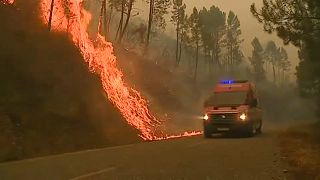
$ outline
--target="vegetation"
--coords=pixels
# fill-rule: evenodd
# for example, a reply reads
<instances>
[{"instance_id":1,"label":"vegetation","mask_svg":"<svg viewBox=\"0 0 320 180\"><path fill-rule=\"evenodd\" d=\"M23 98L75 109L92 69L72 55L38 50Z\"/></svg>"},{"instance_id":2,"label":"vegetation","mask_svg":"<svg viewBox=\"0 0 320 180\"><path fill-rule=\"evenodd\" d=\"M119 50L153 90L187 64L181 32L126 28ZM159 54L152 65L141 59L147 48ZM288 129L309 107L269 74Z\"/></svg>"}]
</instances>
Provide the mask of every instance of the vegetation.
<instances>
[{"instance_id":1,"label":"vegetation","mask_svg":"<svg viewBox=\"0 0 320 180\"><path fill-rule=\"evenodd\" d=\"M258 10L253 3L251 7L252 14L256 17L258 21L264 24L264 30L270 33L276 32L279 37L282 38L285 44L291 43L300 48L299 56L301 61L297 69L297 80L299 87L300 94L305 97L309 97L315 100L320 108L320 59L319 61L320 53L319 49L320 45L320 2L315 0L291 0L287 1L281 0L264 0L262 8ZM286 53L282 51L282 57L286 60ZM283 70L287 69L287 64L282 66Z\"/></svg>"},{"instance_id":2,"label":"vegetation","mask_svg":"<svg viewBox=\"0 0 320 180\"><path fill-rule=\"evenodd\" d=\"M209 62L209 70L211 71L214 65L218 65L220 68L221 66L220 58L221 54L221 50L224 45L223 42L223 37L225 32L226 22L226 14L219 9L218 7L213 6L212 5L208 11L205 7L200 12L200 17L202 40L204 48L204 52L205 56L209 58L208 60Z\"/></svg>"},{"instance_id":3,"label":"vegetation","mask_svg":"<svg viewBox=\"0 0 320 180\"><path fill-rule=\"evenodd\" d=\"M138 141L137 132L124 122L120 114L112 104L106 100L105 95L101 93L101 87L99 78L89 72L78 49L74 45L66 34L48 33L47 27L42 26L35 11L37 6L33 0L19 1L18 8L7 6L0 3L0 19L2 27L0 31L0 40L7 43L0 43L0 78L1 84L0 95L0 162L62 153L129 143ZM132 134L128 137L119 134ZM117 132L113 131L116 127Z\"/></svg>"},{"instance_id":4,"label":"vegetation","mask_svg":"<svg viewBox=\"0 0 320 180\"><path fill-rule=\"evenodd\" d=\"M235 65L239 65L243 58L243 55L240 49L240 45L243 40L241 38L240 40L241 31L240 26L240 22L237 16L231 11L230 11L228 15L227 21L226 36L226 40L225 38L227 49L227 59L226 66L227 70L228 70L232 72L234 71Z\"/></svg>"},{"instance_id":5,"label":"vegetation","mask_svg":"<svg viewBox=\"0 0 320 180\"><path fill-rule=\"evenodd\" d=\"M252 67L253 65L253 75L256 82L262 81L266 80L265 70L263 64L264 66L263 52L263 48L259 40L255 37L251 43L253 47L252 57L250 59L249 57Z\"/></svg>"},{"instance_id":6,"label":"vegetation","mask_svg":"<svg viewBox=\"0 0 320 180\"><path fill-rule=\"evenodd\" d=\"M119 1L113 0L108 0L107 4L105 0L101 2L100 24L102 25L100 30L110 41L110 35L114 34L115 42L121 43L125 35L125 44L129 44L134 47L143 46L152 51L150 44L157 48L155 53L159 54L157 60L165 57L165 61L172 60L166 64L166 68L170 68L169 64L172 64L175 68L180 69L191 75L194 79L200 81L199 76L203 77L214 74L225 74L228 76L235 77L240 74L244 74L244 68L239 69L240 64L247 66L247 62L251 63L249 76L254 75L256 80L268 80L269 76L267 74L272 73L273 83L279 85L284 84L288 72L291 66L289 62L288 56L284 48L276 46L274 42L269 42L267 47L259 48L257 44L253 45L254 51L252 57L246 58L243 53L241 48L243 40L241 37L241 23L237 15L231 11L227 13L222 11L217 7L213 5L209 8L198 9L194 7L191 15L186 12L186 4L181 0L149 0L145 1L149 9L149 16L146 24L142 21L138 22L139 17L132 21L131 19L139 14L132 15L135 0L123 0ZM175 47L171 46L173 39L166 36L167 24L166 20L168 17L175 28ZM119 20L115 27L110 31L112 17ZM136 36L140 43L130 43ZM172 51L168 50L169 47L176 50ZM148 53L144 55L151 56L152 53ZM166 43L164 39L170 39ZM160 45L161 51L158 50ZM172 52L174 55L170 57ZM167 44L162 45L158 43Z\"/></svg>"}]
</instances>

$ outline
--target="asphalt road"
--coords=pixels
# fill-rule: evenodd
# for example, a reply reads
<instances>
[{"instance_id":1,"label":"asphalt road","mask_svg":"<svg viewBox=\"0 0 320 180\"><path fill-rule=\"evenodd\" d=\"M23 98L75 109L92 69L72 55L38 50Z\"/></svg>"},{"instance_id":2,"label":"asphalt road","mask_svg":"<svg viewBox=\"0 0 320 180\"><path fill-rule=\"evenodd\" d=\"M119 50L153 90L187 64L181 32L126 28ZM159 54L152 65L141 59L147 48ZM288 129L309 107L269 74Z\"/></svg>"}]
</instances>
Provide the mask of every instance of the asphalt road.
<instances>
[{"instance_id":1,"label":"asphalt road","mask_svg":"<svg viewBox=\"0 0 320 180\"><path fill-rule=\"evenodd\" d=\"M194 180L225 180L232 179L255 180L288 179L288 174L284 172L286 168L281 161L280 149L277 144L276 134L270 131L252 138L241 138L219 137L209 139L205 139L201 136L154 142L149 142L118 147L88 151L66 154L3 164L0 164L0 180L23 179L38 180L54 179L52 180L66 179L81 180L85 179L130 180Z\"/></svg>"}]
</instances>

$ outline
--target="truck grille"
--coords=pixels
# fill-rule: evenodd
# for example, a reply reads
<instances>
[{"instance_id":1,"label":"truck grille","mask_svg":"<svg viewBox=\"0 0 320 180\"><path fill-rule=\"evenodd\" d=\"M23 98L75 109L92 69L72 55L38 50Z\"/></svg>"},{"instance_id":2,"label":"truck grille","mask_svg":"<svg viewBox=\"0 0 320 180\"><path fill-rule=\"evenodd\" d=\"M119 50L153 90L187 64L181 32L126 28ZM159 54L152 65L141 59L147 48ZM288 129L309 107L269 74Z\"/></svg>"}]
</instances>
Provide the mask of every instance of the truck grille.
<instances>
[{"instance_id":1,"label":"truck grille","mask_svg":"<svg viewBox=\"0 0 320 180\"><path fill-rule=\"evenodd\" d=\"M220 124L220 123L223 124L227 124L235 122L237 119L237 114L233 113L226 113L222 114L213 114L212 113L211 118L213 122L213 123Z\"/></svg>"}]
</instances>

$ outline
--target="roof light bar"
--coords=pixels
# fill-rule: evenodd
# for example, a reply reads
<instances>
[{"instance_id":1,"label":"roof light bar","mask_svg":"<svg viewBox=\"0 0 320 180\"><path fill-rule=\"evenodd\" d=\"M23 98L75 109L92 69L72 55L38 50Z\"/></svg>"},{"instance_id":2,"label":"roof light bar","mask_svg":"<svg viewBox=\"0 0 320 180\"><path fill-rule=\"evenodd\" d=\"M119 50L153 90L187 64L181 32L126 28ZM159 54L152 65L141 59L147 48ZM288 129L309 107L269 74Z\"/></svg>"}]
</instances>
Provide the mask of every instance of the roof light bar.
<instances>
[{"instance_id":1,"label":"roof light bar","mask_svg":"<svg viewBox=\"0 0 320 180\"><path fill-rule=\"evenodd\" d=\"M234 84L235 83L234 80L223 80L219 83L224 84Z\"/></svg>"},{"instance_id":2,"label":"roof light bar","mask_svg":"<svg viewBox=\"0 0 320 180\"><path fill-rule=\"evenodd\" d=\"M246 83L249 81L247 80L223 80L219 82L222 84L229 84L242 83Z\"/></svg>"}]
</instances>

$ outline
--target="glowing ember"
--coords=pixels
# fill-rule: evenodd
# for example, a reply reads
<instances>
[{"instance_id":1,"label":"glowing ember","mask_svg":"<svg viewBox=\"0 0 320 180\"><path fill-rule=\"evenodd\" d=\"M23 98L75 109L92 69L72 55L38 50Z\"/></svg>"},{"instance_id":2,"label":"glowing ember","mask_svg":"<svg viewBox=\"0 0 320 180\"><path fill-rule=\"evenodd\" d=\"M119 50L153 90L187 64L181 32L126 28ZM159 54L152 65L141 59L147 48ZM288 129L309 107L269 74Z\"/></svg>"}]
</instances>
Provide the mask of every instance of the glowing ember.
<instances>
[{"instance_id":1,"label":"glowing ember","mask_svg":"<svg viewBox=\"0 0 320 180\"><path fill-rule=\"evenodd\" d=\"M95 41L91 40L86 30L91 19L91 14L84 10L82 7L83 0L55 0L52 21L52 29L56 31L64 31L69 33L73 41L79 48L84 58L89 65L90 70L100 76L104 90L111 102L118 108L129 124L140 131L140 137L146 140L157 140L170 139L179 137L199 135L202 132L194 132L171 136L157 137L155 133L156 128L160 125L160 121L150 114L146 100L142 98L139 92L127 86L123 80L123 74L117 67L116 62L116 58L113 53L113 48L112 44L106 41L99 33ZM41 18L46 23L48 23L51 0L41 0Z\"/></svg>"},{"instance_id":2,"label":"glowing ember","mask_svg":"<svg viewBox=\"0 0 320 180\"><path fill-rule=\"evenodd\" d=\"M4 4L13 4L15 0L0 0L0 2L2 2Z\"/></svg>"}]
</instances>

